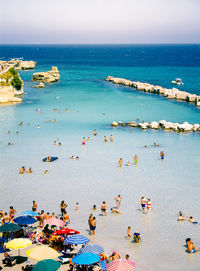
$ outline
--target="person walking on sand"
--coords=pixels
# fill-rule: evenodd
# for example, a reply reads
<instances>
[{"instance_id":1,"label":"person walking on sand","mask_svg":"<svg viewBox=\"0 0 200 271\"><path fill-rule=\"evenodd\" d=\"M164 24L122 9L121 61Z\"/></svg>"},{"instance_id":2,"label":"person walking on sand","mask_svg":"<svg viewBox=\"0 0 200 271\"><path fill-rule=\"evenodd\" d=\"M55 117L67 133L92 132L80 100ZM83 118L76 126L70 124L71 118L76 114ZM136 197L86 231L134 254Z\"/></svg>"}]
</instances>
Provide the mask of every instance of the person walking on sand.
<instances>
[{"instance_id":1,"label":"person walking on sand","mask_svg":"<svg viewBox=\"0 0 200 271\"><path fill-rule=\"evenodd\" d=\"M70 218L66 211L65 210L63 217L63 221L65 222L65 226L69 226L67 225L70 224Z\"/></svg>"},{"instance_id":2,"label":"person walking on sand","mask_svg":"<svg viewBox=\"0 0 200 271\"><path fill-rule=\"evenodd\" d=\"M107 214L106 210L107 208L106 202L104 201L103 200L101 207L102 216L106 216Z\"/></svg>"},{"instance_id":3,"label":"person walking on sand","mask_svg":"<svg viewBox=\"0 0 200 271\"><path fill-rule=\"evenodd\" d=\"M143 194L140 201L143 212L144 214L145 210L145 209L147 201L144 195Z\"/></svg>"},{"instance_id":4,"label":"person walking on sand","mask_svg":"<svg viewBox=\"0 0 200 271\"><path fill-rule=\"evenodd\" d=\"M122 198L120 194L118 196L114 198L116 202L117 208L120 209L121 203Z\"/></svg>"}]
</instances>

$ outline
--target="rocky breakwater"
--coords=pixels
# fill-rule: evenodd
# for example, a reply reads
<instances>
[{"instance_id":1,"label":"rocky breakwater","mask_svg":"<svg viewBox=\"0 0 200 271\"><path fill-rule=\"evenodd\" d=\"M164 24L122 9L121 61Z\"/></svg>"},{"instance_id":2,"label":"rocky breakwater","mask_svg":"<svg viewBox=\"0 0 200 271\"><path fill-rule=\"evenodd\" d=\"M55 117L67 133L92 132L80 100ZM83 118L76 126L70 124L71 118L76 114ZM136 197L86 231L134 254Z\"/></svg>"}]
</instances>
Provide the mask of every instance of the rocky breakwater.
<instances>
[{"instance_id":1,"label":"rocky breakwater","mask_svg":"<svg viewBox=\"0 0 200 271\"><path fill-rule=\"evenodd\" d=\"M22 94L23 94L23 82L20 77L17 71L13 68L9 68L7 71L1 74L0 75L0 104L11 103L22 102L22 98L18 96Z\"/></svg>"},{"instance_id":2,"label":"rocky breakwater","mask_svg":"<svg viewBox=\"0 0 200 271\"><path fill-rule=\"evenodd\" d=\"M177 123L168 122L164 120L160 120L159 122L154 121L152 122L137 122L133 121L129 122L124 122L120 121L116 122L117 121L112 122L112 126L115 127L122 126L122 127L126 126L133 127L138 127L145 130L148 129L152 129L156 130L160 129L178 132L200 132L200 124L191 124L187 122L181 123L183 124Z\"/></svg>"},{"instance_id":3,"label":"rocky breakwater","mask_svg":"<svg viewBox=\"0 0 200 271\"><path fill-rule=\"evenodd\" d=\"M8 67L11 68L15 68L15 70L25 70L34 69L37 63L38 62L32 61L25 61L18 59L12 59L8 61L0 61L0 66L4 67L4 68Z\"/></svg>"},{"instance_id":4,"label":"rocky breakwater","mask_svg":"<svg viewBox=\"0 0 200 271\"><path fill-rule=\"evenodd\" d=\"M52 83L58 81L60 78L59 72L57 68L58 67L52 67L52 70L47 72L38 72L33 74L33 78L32 79L33 81L37 81L45 83Z\"/></svg>"},{"instance_id":5,"label":"rocky breakwater","mask_svg":"<svg viewBox=\"0 0 200 271\"><path fill-rule=\"evenodd\" d=\"M148 83L144 83L137 81L132 81L122 78L117 78L110 76L108 76L106 80L106 81L110 81L115 84L120 84L128 87L132 87L140 91L148 92L157 94L162 95L168 99L173 99L185 101L189 102L193 102L197 105L195 106L200 106L200 96L196 95L197 94L192 94L188 92L179 90L180 89L174 88L170 89L164 88L160 86L156 86Z\"/></svg>"}]
</instances>

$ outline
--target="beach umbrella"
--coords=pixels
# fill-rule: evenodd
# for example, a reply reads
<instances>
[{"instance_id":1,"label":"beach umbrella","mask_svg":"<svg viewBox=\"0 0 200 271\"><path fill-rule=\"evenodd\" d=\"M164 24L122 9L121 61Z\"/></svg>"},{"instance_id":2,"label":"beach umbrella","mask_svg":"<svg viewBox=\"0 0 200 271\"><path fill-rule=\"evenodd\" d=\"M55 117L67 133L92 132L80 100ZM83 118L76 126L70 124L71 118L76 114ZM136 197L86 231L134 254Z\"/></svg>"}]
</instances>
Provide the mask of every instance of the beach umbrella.
<instances>
[{"instance_id":1,"label":"beach umbrella","mask_svg":"<svg viewBox=\"0 0 200 271\"><path fill-rule=\"evenodd\" d=\"M65 240L65 244L87 244L85 243L91 242L89 241L91 240L86 237L82 235L78 234L74 235L72 235L66 238Z\"/></svg>"},{"instance_id":2,"label":"beach umbrella","mask_svg":"<svg viewBox=\"0 0 200 271\"><path fill-rule=\"evenodd\" d=\"M58 257L59 255L59 253L55 250L54 249L47 246L41 245L42 246L37 246L28 250L29 251L26 251L27 256L29 256L29 257L37 260L40 261L47 259L54 259Z\"/></svg>"},{"instance_id":3,"label":"beach umbrella","mask_svg":"<svg viewBox=\"0 0 200 271\"><path fill-rule=\"evenodd\" d=\"M87 245L81 248L78 253L79 254L88 252L96 254L100 254L104 252L104 250L101 246L93 244L88 244L90 245Z\"/></svg>"},{"instance_id":4,"label":"beach umbrella","mask_svg":"<svg viewBox=\"0 0 200 271\"><path fill-rule=\"evenodd\" d=\"M36 212L32 211L27 210L29 211L26 211L22 212L22 215L27 216L38 216L40 215Z\"/></svg>"},{"instance_id":5,"label":"beach umbrella","mask_svg":"<svg viewBox=\"0 0 200 271\"><path fill-rule=\"evenodd\" d=\"M118 270L123 271L132 271L135 267L135 263L129 260L122 259L118 259L118 260L113 261L107 264L106 269L107 267L107 271L114 271Z\"/></svg>"},{"instance_id":6,"label":"beach umbrella","mask_svg":"<svg viewBox=\"0 0 200 271\"><path fill-rule=\"evenodd\" d=\"M106 265L106 261L104 260L99 262L101 267L103 271L106 271L107 270Z\"/></svg>"},{"instance_id":7,"label":"beach umbrella","mask_svg":"<svg viewBox=\"0 0 200 271\"><path fill-rule=\"evenodd\" d=\"M0 232L14 232L19 230L22 229L20 226L14 223L7 223L9 224L5 224L1 226L0 227Z\"/></svg>"},{"instance_id":8,"label":"beach umbrella","mask_svg":"<svg viewBox=\"0 0 200 271\"><path fill-rule=\"evenodd\" d=\"M96 263L100 261L100 256L96 254L88 252L84 253L83 253L75 256L72 260L73 263L81 265L90 265Z\"/></svg>"},{"instance_id":9,"label":"beach umbrella","mask_svg":"<svg viewBox=\"0 0 200 271\"><path fill-rule=\"evenodd\" d=\"M62 264L63 263L50 259L46 259L48 260L43 260L37 263L33 269L33 271L55 271L59 269Z\"/></svg>"},{"instance_id":10,"label":"beach umbrella","mask_svg":"<svg viewBox=\"0 0 200 271\"><path fill-rule=\"evenodd\" d=\"M16 238L6 243L5 244L6 248L9 249L18 249L18 250L29 246L33 244L32 243L29 239L20 238Z\"/></svg>"},{"instance_id":11,"label":"beach umbrella","mask_svg":"<svg viewBox=\"0 0 200 271\"><path fill-rule=\"evenodd\" d=\"M54 217L53 218L47 219L45 222L45 224L59 226L57 227L62 227L66 224L65 223L64 221Z\"/></svg>"},{"instance_id":12,"label":"beach umbrella","mask_svg":"<svg viewBox=\"0 0 200 271\"><path fill-rule=\"evenodd\" d=\"M27 225L32 224L36 222L37 222L37 220L33 218L34 217L27 215L29 216L20 216L14 219L14 222L21 225Z\"/></svg>"},{"instance_id":13,"label":"beach umbrella","mask_svg":"<svg viewBox=\"0 0 200 271\"><path fill-rule=\"evenodd\" d=\"M80 232L72 229L66 228L62 228L64 229L58 230L52 233L54 235L66 235L64 234L69 235L76 234L80 234Z\"/></svg>"}]
</instances>

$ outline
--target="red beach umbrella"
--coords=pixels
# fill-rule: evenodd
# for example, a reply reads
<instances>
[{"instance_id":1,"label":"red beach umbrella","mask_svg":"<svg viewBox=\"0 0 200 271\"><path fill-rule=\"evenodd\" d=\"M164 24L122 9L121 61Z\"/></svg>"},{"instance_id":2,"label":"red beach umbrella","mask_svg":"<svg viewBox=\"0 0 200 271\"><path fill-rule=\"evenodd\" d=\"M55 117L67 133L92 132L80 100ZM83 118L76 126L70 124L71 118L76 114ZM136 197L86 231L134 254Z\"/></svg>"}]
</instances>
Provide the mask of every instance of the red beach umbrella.
<instances>
[{"instance_id":1,"label":"red beach umbrella","mask_svg":"<svg viewBox=\"0 0 200 271\"><path fill-rule=\"evenodd\" d=\"M58 230L52 233L54 235L61 235L68 234L66 235L80 234L80 232L73 229L66 228L62 228L64 229Z\"/></svg>"},{"instance_id":2,"label":"red beach umbrella","mask_svg":"<svg viewBox=\"0 0 200 271\"><path fill-rule=\"evenodd\" d=\"M107 267L107 271L131 271L135 269L135 263L129 260L122 259L118 259L118 260L113 261L107 264L106 269Z\"/></svg>"}]
</instances>

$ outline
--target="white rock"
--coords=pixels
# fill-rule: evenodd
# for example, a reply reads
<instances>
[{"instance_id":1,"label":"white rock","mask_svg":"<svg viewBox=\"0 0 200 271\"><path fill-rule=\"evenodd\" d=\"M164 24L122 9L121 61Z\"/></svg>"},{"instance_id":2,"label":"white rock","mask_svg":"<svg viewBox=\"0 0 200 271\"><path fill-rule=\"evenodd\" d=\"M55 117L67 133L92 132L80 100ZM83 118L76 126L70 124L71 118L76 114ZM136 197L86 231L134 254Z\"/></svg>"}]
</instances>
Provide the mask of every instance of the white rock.
<instances>
[{"instance_id":1,"label":"white rock","mask_svg":"<svg viewBox=\"0 0 200 271\"><path fill-rule=\"evenodd\" d=\"M118 125L118 123L114 121L113 120L112 125L113 127L117 127Z\"/></svg>"}]
</instances>

